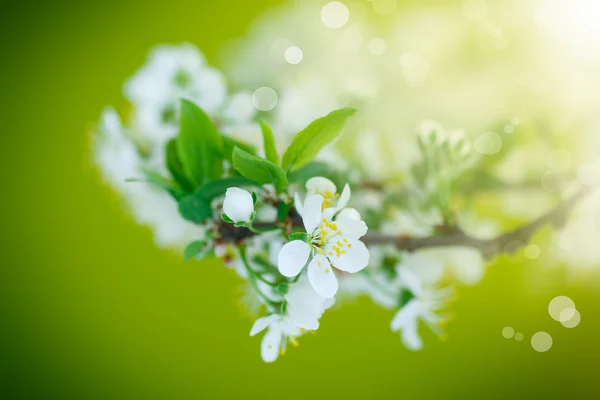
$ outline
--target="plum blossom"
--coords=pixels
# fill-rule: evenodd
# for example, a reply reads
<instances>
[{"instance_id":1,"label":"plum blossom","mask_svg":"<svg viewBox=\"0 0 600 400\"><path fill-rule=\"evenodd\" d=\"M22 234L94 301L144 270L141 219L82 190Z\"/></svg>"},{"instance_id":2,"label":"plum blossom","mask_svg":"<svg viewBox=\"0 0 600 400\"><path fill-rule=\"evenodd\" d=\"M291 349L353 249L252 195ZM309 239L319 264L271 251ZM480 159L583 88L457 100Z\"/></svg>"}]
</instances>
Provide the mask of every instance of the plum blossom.
<instances>
[{"instance_id":1,"label":"plum blossom","mask_svg":"<svg viewBox=\"0 0 600 400\"><path fill-rule=\"evenodd\" d=\"M302 217L305 230L307 234L305 240L294 240L284 245L278 256L278 267L281 274L287 277L294 277L301 273L305 265L309 262L307 270L309 281L316 292L323 297L332 298L338 290L338 282L332 268L349 273L358 272L366 267L369 261L369 252L365 245L359 239L366 234L368 228L356 210L350 209L339 209L335 207L324 208L326 198L319 194L309 194L302 204L296 196L296 209Z\"/></svg>"},{"instance_id":2,"label":"plum blossom","mask_svg":"<svg viewBox=\"0 0 600 400\"><path fill-rule=\"evenodd\" d=\"M261 356L264 362L275 362L280 354L284 354L286 350L288 339L294 346L298 346L297 338L304 332L287 316L276 314L271 315L257 319L251 329L250 336L254 336L259 333L267 329L266 333L263 337L261 344Z\"/></svg>"},{"instance_id":3,"label":"plum blossom","mask_svg":"<svg viewBox=\"0 0 600 400\"><path fill-rule=\"evenodd\" d=\"M443 336L440 325L449 318L439 313L450 298L452 288L436 288L443 273L443 266L436 258L429 255L416 253L418 254L405 256L403 261L396 269L398 279L401 289L399 297L402 304L400 309L391 321L391 329L395 332L400 332L402 340L406 347L412 350L420 350L423 344L418 332L419 321L422 321L439 336Z\"/></svg>"}]
</instances>

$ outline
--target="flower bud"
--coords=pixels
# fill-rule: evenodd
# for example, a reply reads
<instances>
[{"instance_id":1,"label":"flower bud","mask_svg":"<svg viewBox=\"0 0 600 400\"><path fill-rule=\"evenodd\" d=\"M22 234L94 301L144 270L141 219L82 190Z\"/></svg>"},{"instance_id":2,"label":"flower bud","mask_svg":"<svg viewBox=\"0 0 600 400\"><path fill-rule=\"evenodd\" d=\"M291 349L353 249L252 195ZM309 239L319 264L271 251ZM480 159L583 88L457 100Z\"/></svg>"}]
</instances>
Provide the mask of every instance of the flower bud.
<instances>
[{"instance_id":1,"label":"flower bud","mask_svg":"<svg viewBox=\"0 0 600 400\"><path fill-rule=\"evenodd\" d=\"M227 188L225 199L223 205L223 210L227 217L235 223L244 222L250 222L252 214L254 211L254 203L252 195L248 191L235 187Z\"/></svg>"}]
</instances>

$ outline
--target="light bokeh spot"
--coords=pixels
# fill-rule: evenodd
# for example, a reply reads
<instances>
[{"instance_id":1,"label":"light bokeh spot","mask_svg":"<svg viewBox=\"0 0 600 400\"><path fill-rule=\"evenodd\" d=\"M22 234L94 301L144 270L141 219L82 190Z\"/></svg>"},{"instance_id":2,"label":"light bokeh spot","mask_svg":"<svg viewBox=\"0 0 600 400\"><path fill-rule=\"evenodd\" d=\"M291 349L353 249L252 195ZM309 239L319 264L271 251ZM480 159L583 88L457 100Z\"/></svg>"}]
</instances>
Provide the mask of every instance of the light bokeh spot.
<instances>
[{"instance_id":1,"label":"light bokeh spot","mask_svg":"<svg viewBox=\"0 0 600 400\"><path fill-rule=\"evenodd\" d=\"M548 308L549 315L556 321L561 322L560 314L566 309L576 309L575 304L569 297L565 296L557 296L550 301Z\"/></svg>"},{"instance_id":2,"label":"light bokeh spot","mask_svg":"<svg viewBox=\"0 0 600 400\"><path fill-rule=\"evenodd\" d=\"M474 143L474 147L476 151L482 154L487 155L493 155L498 153L502 148L503 143L501 137L496 133L492 131L488 131L481 134L477 136Z\"/></svg>"},{"instance_id":3,"label":"light bokeh spot","mask_svg":"<svg viewBox=\"0 0 600 400\"><path fill-rule=\"evenodd\" d=\"M331 2L322 7L321 14L321 19L324 25L329 28L334 29L338 29L343 27L348 22L349 18L349 11L346 5L340 2Z\"/></svg>"},{"instance_id":4,"label":"light bokeh spot","mask_svg":"<svg viewBox=\"0 0 600 400\"><path fill-rule=\"evenodd\" d=\"M539 352L545 352L549 350L552 346L553 342L552 338L550 334L546 332L541 331L534 334L531 339L531 345L533 349Z\"/></svg>"},{"instance_id":5,"label":"light bokeh spot","mask_svg":"<svg viewBox=\"0 0 600 400\"><path fill-rule=\"evenodd\" d=\"M539 246L538 246L534 244L530 244L525 247L524 252L525 257L532 260L538 258L541 252Z\"/></svg>"},{"instance_id":6,"label":"light bokeh spot","mask_svg":"<svg viewBox=\"0 0 600 400\"><path fill-rule=\"evenodd\" d=\"M294 65L300 63L303 59L303 52L300 48L296 46L292 46L292 47L287 48L284 55L287 62Z\"/></svg>"},{"instance_id":7,"label":"light bokeh spot","mask_svg":"<svg viewBox=\"0 0 600 400\"><path fill-rule=\"evenodd\" d=\"M514 336L514 338L515 340L520 342L524 339L524 335L520 332L517 332Z\"/></svg>"},{"instance_id":8,"label":"light bokeh spot","mask_svg":"<svg viewBox=\"0 0 600 400\"><path fill-rule=\"evenodd\" d=\"M252 99L253 104L258 110L263 111L269 111L273 109L277 105L278 99L277 93L272 88L268 87L262 87L255 90L253 94Z\"/></svg>"},{"instance_id":9,"label":"light bokeh spot","mask_svg":"<svg viewBox=\"0 0 600 400\"><path fill-rule=\"evenodd\" d=\"M506 327L502 329L502 335L504 338L509 339L513 337L515 333L514 329L511 327Z\"/></svg>"},{"instance_id":10,"label":"light bokeh spot","mask_svg":"<svg viewBox=\"0 0 600 400\"><path fill-rule=\"evenodd\" d=\"M568 308L563 310L560 314L560 321L563 326L567 328L573 328L579 325L581 318L580 312L573 308Z\"/></svg>"}]
</instances>

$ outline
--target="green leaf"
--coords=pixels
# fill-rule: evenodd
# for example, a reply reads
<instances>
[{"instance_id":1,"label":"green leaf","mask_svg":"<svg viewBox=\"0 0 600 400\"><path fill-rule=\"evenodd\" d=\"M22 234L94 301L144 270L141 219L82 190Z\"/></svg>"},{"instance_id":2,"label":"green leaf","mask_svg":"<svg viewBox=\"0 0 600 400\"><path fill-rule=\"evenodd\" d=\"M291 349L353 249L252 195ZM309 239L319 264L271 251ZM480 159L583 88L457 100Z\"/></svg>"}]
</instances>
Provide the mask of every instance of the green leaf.
<instances>
[{"instance_id":1,"label":"green leaf","mask_svg":"<svg viewBox=\"0 0 600 400\"><path fill-rule=\"evenodd\" d=\"M278 192L280 192L286 189L288 185L288 181L285 172L277 165L272 162L253 155L239 148L235 148L232 155L233 166L241 175L261 185L268 184L273 184Z\"/></svg>"},{"instance_id":2,"label":"green leaf","mask_svg":"<svg viewBox=\"0 0 600 400\"><path fill-rule=\"evenodd\" d=\"M178 204L179 211L182 217L187 220L197 224L201 224L212 217L213 212L210 201L202 197L193 195L189 195L181 199Z\"/></svg>"},{"instance_id":3,"label":"green leaf","mask_svg":"<svg viewBox=\"0 0 600 400\"><path fill-rule=\"evenodd\" d=\"M182 99L180 102L181 111L180 122L180 132L177 141L177 151L180 159L184 167L185 174L189 180L197 187L220 177L223 172L222 161L223 147L222 138L209 117L197 106L189 100Z\"/></svg>"},{"instance_id":4,"label":"green leaf","mask_svg":"<svg viewBox=\"0 0 600 400\"><path fill-rule=\"evenodd\" d=\"M184 261L187 261L193 258L199 254L203 249L206 244L206 242L204 241L198 240L192 242L187 245L184 251Z\"/></svg>"},{"instance_id":5,"label":"green leaf","mask_svg":"<svg viewBox=\"0 0 600 400\"><path fill-rule=\"evenodd\" d=\"M225 158L231 163L232 162L232 158L233 148L237 147L251 154L256 155L256 150L253 146L224 135L222 135L223 143L223 153Z\"/></svg>"},{"instance_id":6,"label":"green leaf","mask_svg":"<svg viewBox=\"0 0 600 400\"><path fill-rule=\"evenodd\" d=\"M166 157L167 167L173 178L181 188L185 191L189 193L193 192L194 188L193 184L187 179L185 172L184 167L180 159L177 150L176 138L172 138L167 144L166 149Z\"/></svg>"},{"instance_id":7,"label":"green leaf","mask_svg":"<svg viewBox=\"0 0 600 400\"><path fill-rule=\"evenodd\" d=\"M306 128L296 135L292 143L283 156L282 167L289 172L301 167L311 161L319 152L326 145L339 135L348 118L352 116L357 110L348 107L333 111L326 116L318 119L309 124Z\"/></svg>"},{"instance_id":8,"label":"green leaf","mask_svg":"<svg viewBox=\"0 0 600 400\"><path fill-rule=\"evenodd\" d=\"M263 136L263 143L266 159L278 165L279 163L279 156L276 149L275 140L272 130L268 123L264 120L260 120L261 127Z\"/></svg>"},{"instance_id":9,"label":"green leaf","mask_svg":"<svg viewBox=\"0 0 600 400\"><path fill-rule=\"evenodd\" d=\"M211 203L213 199L224 194L229 187L254 186L259 186L257 183L242 177L231 177L210 182L204 185L191 195L183 197L179 202L179 213L187 220L199 224L204 222L208 219L212 218L213 214Z\"/></svg>"}]
</instances>

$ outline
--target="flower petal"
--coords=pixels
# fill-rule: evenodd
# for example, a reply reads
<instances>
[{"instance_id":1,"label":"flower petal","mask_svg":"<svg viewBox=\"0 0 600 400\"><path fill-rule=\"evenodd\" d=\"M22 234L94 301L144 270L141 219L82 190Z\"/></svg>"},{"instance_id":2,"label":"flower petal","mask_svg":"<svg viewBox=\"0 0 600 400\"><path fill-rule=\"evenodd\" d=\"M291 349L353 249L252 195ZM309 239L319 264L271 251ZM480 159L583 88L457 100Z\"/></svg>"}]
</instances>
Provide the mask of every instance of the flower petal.
<instances>
[{"instance_id":1,"label":"flower petal","mask_svg":"<svg viewBox=\"0 0 600 400\"><path fill-rule=\"evenodd\" d=\"M413 299L398 311L394 317L391 322L391 330L395 332L399 331L410 325L412 323L418 318L420 309L420 303L416 300Z\"/></svg>"},{"instance_id":2,"label":"flower petal","mask_svg":"<svg viewBox=\"0 0 600 400\"><path fill-rule=\"evenodd\" d=\"M290 285L288 293L284 296L287 303L287 313L290 318L298 327L311 330L316 330L319 326L319 319L329 304L328 300L317 294L306 277L302 276L295 284Z\"/></svg>"},{"instance_id":3,"label":"flower petal","mask_svg":"<svg viewBox=\"0 0 600 400\"><path fill-rule=\"evenodd\" d=\"M418 321L415 321L411 323L402 330L401 335L402 340L405 346L409 349L415 351L421 350L423 346L423 342L419 335L418 330Z\"/></svg>"},{"instance_id":4,"label":"flower petal","mask_svg":"<svg viewBox=\"0 0 600 400\"><path fill-rule=\"evenodd\" d=\"M346 272L352 273L359 272L367 266L369 262L369 251L362 241L348 238L344 249L345 252L338 257L335 257L331 260L336 268Z\"/></svg>"},{"instance_id":5,"label":"flower petal","mask_svg":"<svg viewBox=\"0 0 600 400\"><path fill-rule=\"evenodd\" d=\"M336 218L346 218L356 220L362 220L361 213L360 215L359 211L354 208L344 208L338 213L338 217Z\"/></svg>"},{"instance_id":6,"label":"flower petal","mask_svg":"<svg viewBox=\"0 0 600 400\"><path fill-rule=\"evenodd\" d=\"M282 333L279 329L271 328L264 336L261 343L261 356L264 362L273 362L277 359L279 355L282 338Z\"/></svg>"},{"instance_id":7,"label":"flower petal","mask_svg":"<svg viewBox=\"0 0 600 400\"><path fill-rule=\"evenodd\" d=\"M341 194L337 203L336 209L340 210L346 207L349 201L351 196L351 192L350 188L348 184L346 184Z\"/></svg>"},{"instance_id":8,"label":"flower petal","mask_svg":"<svg viewBox=\"0 0 600 400\"><path fill-rule=\"evenodd\" d=\"M335 221L339 231L341 232L342 236L352 239L359 239L367 233L368 228L365 222L361 220L357 220L338 216Z\"/></svg>"},{"instance_id":9,"label":"flower petal","mask_svg":"<svg viewBox=\"0 0 600 400\"><path fill-rule=\"evenodd\" d=\"M294 196L294 206L299 215L303 215L303 204L298 193L296 192Z\"/></svg>"},{"instance_id":10,"label":"flower petal","mask_svg":"<svg viewBox=\"0 0 600 400\"><path fill-rule=\"evenodd\" d=\"M278 315L274 314L268 316L262 317L256 320L252 327L250 332L250 336L253 336L261 332L265 329L271 324L278 318Z\"/></svg>"},{"instance_id":11,"label":"flower petal","mask_svg":"<svg viewBox=\"0 0 600 400\"><path fill-rule=\"evenodd\" d=\"M300 240L295 240L284 245L278 255L278 268L281 274L287 277L294 277L298 275L307 262L310 255L310 246L306 243Z\"/></svg>"},{"instance_id":12,"label":"flower petal","mask_svg":"<svg viewBox=\"0 0 600 400\"><path fill-rule=\"evenodd\" d=\"M307 181L305 185L308 193L311 194L318 194L325 195L327 191L332 195L337 192L337 188L335 184L330 180L326 178L322 177L312 177Z\"/></svg>"},{"instance_id":13,"label":"flower petal","mask_svg":"<svg viewBox=\"0 0 600 400\"><path fill-rule=\"evenodd\" d=\"M328 260L320 254L317 254L310 263L308 267L308 277L310 282L316 293L325 298L333 298L338 289L338 283L331 266Z\"/></svg>"},{"instance_id":14,"label":"flower petal","mask_svg":"<svg viewBox=\"0 0 600 400\"><path fill-rule=\"evenodd\" d=\"M307 233L312 234L315 230L320 225L322 213L322 207L324 200L323 196L319 195L311 195L306 198L303 207L302 219Z\"/></svg>"}]
</instances>

